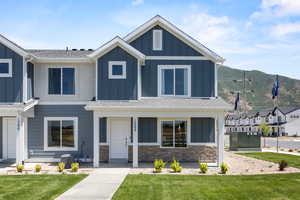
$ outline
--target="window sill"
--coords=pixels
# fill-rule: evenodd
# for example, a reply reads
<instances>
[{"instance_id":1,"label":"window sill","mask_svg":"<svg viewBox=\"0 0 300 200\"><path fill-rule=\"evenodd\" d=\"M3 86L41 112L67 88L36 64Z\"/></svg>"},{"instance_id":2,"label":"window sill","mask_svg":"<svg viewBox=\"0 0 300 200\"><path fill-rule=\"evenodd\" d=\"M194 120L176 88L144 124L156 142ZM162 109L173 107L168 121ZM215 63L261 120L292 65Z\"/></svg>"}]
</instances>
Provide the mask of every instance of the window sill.
<instances>
[{"instance_id":1,"label":"window sill","mask_svg":"<svg viewBox=\"0 0 300 200\"><path fill-rule=\"evenodd\" d=\"M78 151L78 149L76 148L44 148L44 151L60 151L64 152L71 151Z\"/></svg>"}]
</instances>

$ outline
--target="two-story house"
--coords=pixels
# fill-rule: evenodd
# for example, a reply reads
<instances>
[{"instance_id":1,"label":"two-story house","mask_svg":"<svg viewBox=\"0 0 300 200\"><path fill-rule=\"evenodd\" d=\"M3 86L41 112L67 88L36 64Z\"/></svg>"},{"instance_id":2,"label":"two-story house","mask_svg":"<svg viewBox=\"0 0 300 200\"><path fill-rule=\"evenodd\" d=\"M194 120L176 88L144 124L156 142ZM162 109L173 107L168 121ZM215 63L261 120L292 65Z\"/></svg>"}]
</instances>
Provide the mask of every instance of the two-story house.
<instances>
[{"instance_id":1,"label":"two-story house","mask_svg":"<svg viewBox=\"0 0 300 200\"><path fill-rule=\"evenodd\" d=\"M220 164L223 160L223 146L224 114L232 107L217 96L217 63L222 63L224 59L188 35L160 16L156 16L123 38L116 37L95 50L72 49L60 50L44 50L24 49L2 36L0 38L0 153L1 159L16 159L17 163L24 161L41 161L54 158L59 158L62 154L69 153L80 159L93 162L94 167L98 167L100 162L107 161L122 160L132 162L135 168L139 162L151 162L155 159L171 160L175 158L181 161L204 161L209 163Z\"/></svg>"}]
</instances>

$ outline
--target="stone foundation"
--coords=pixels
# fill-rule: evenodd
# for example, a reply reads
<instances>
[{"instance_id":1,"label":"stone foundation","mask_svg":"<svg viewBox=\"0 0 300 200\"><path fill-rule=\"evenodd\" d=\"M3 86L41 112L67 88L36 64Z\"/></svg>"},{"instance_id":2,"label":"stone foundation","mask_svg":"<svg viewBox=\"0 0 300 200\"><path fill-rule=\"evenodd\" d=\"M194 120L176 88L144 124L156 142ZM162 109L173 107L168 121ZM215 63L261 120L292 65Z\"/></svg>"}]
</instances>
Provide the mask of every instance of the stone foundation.
<instances>
[{"instance_id":1,"label":"stone foundation","mask_svg":"<svg viewBox=\"0 0 300 200\"><path fill-rule=\"evenodd\" d=\"M109 146L107 145L100 145L100 151L99 149L100 153L100 162L108 162L109 160Z\"/></svg>"},{"instance_id":2,"label":"stone foundation","mask_svg":"<svg viewBox=\"0 0 300 200\"><path fill-rule=\"evenodd\" d=\"M139 146L138 154L139 156L139 162L152 162L156 159L162 159L165 161L172 161L174 157L177 160L187 162L196 162L200 161L209 163L213 163L217 162L217 148L214 146L189 146L185 148L161 148L161 147L157 145L158 146ZM129 161L132 161L132 146L128 146L128 157Z\"/></svg>"}]
</instances>

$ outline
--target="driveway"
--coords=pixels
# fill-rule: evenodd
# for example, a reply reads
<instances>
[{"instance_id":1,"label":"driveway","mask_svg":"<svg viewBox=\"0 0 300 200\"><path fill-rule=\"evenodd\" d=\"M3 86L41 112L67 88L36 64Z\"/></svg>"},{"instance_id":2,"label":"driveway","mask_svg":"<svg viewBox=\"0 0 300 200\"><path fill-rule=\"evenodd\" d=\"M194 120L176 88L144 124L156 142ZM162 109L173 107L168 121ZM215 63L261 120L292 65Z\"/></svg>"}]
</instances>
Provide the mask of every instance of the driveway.
<instances>
[{"instance_id":1,"label":"driveway","mask_svg":"<svg viewBox=\"0 0 300 200\"><path fill-rule=\"evenodd\" d=\"M292 149L299 149L300 151L300 138L298 137L279 137L279 148ZM275 147L276 149L277 143L277 138L270 137L266 137L266 146L273 147ZM264 138L262 138L261 144L264 145Z\"/></svg>"}]
</instances>

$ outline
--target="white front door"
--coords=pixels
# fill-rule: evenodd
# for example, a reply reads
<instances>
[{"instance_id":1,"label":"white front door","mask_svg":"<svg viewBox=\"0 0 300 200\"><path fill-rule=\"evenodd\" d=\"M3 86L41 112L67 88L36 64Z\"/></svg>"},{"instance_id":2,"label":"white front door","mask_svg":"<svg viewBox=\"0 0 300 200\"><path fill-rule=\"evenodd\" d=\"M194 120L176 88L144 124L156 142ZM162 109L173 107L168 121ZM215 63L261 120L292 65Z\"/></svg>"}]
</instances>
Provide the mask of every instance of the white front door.
<instances>
[{"instance_id":1,"label":"white front door","mask_svg":"<svg viewBox=\"0 0 300 200\"><path fill-rule=\"evenodd\" d=\"M110 159L128 159L128 143L130 142L131 124L130 118L126 119L125 118L123 119L110 119Z\"/></svg>"},{"instance_id":2,"label":"white front door","mask_svg":"<svg viewBox=\"0 0 300 200\"><path fill-rule=\"evenodd\" d=\"M14 118L3 118L3 158L6 159L15 159L16 157L16 119Z\"/></svg>"}]
</instances>

